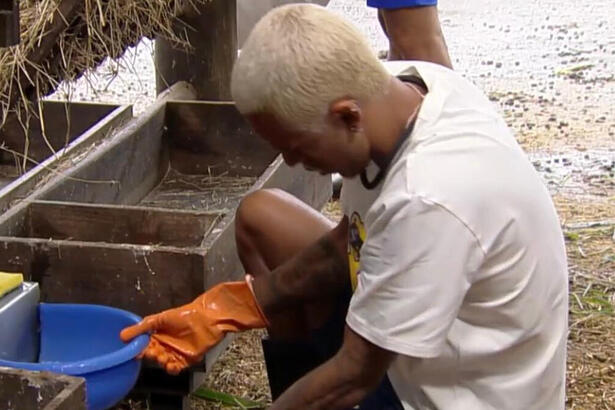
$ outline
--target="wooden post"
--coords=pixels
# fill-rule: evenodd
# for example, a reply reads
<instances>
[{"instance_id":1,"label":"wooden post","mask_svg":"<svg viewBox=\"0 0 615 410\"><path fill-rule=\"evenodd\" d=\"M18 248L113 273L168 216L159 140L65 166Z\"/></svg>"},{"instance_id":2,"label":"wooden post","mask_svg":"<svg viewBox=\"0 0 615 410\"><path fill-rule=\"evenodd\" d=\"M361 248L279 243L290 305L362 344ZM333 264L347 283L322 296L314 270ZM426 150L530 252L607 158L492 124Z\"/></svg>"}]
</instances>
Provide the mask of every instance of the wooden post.
<instances>
[{"instance_id":1,"label":"wooden post","mask_svg":"<svg viewBox=\"0 0 615 410\"><path fill-rule=\"evenodd\" d=\"M7 47L17 45L20 40L19 9L19 2L16 0L0 0L0 47Z\"/></svg>"},{"instance_id":2,"label":"wooden post","mask_svg":"<svg viewBox=\"0 0 615 410\"><path fill-rule=\"evenodd\" d=\"M187 10L174 22L174 29L181 37L187 37L193 48L189 51L176 47L170 42L161 38L157 38L155 48L156 80L157 92L160 93L170 85L178 81L186 81L192 84L196 90L198 99L205 100L231 100L230 85L231 71L237 55L236 0L212 0L194 7L187 5Z\"/></svg>"}]
</instances>

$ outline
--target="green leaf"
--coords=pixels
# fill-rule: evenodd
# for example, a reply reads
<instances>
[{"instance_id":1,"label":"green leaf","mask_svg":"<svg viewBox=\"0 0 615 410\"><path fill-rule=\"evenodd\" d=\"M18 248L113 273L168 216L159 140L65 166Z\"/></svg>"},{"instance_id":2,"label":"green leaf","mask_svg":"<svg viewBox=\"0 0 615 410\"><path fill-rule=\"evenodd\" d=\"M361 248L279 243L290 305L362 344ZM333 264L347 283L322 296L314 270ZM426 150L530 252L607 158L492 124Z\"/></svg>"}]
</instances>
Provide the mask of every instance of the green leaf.
<instances>
[{"instance_id":1,"label":"green leaf","mask_svg":"<svg viewBox=\"0 0 615 410\"><path fill-rule=\"evenodd\" d=\"M575 232L564 232L565 239L571 241L577 241L579 238L579 234Z\"/></svg>"},{"instance_id":2,"label":"green leaf","mask_svg":"<svg viewBox=\"0 0 615 410\"><path fill-rule=\"evenodd\" d=\"M205 400L220 403L227 406L235 406L244 409L265 409L265 404L263 403L239 397L229 394L202 387L191 393L195 396Z\"/></svg>"}]
</instances>

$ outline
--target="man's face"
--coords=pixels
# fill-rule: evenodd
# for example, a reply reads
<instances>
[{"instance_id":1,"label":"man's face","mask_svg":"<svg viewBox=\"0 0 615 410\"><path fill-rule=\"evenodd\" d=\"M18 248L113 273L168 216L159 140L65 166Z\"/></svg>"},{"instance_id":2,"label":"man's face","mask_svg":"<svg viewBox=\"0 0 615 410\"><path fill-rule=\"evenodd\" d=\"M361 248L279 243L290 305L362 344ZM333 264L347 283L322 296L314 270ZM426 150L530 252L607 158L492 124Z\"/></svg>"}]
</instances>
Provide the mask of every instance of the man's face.
<instances>
[{"instance_id":1,"label":"man's face","mask_svg":"<svg viewBox=\"0 0 615 410\"><path fill-rule=\"evenodd\" d=\"M255 131L275 148L281 152L286 163L291 166L300 163L307 169L319 171L322 175L337 172L346 177L352 177L357 175L368 165L370 158L370 144L358 124L349 125L348 119L337 116L331 116L325 122L322 132L317 133L292 130L285 127L270 114L258 113L247 117Z\"/></svg>"}]
</instances>

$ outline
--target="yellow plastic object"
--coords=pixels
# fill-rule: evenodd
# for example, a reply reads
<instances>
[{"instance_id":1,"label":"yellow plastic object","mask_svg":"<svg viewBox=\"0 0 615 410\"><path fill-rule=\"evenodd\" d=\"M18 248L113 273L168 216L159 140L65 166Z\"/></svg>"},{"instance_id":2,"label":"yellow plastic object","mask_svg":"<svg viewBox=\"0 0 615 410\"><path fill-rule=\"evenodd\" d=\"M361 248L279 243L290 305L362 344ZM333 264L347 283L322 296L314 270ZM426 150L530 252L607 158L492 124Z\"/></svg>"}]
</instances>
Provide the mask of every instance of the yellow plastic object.
<instances>
[{"instance_id":1,"label":"yellow plastic object","mask_svg":"<svg viewBox=\"0 0 615 410\"><path fill-rule=\"evenodd\" d=\"M0 272L0 298L20 285L21 285L23 281L23 274L19 273L12 273Z\"/></svg>"}]
</instances>

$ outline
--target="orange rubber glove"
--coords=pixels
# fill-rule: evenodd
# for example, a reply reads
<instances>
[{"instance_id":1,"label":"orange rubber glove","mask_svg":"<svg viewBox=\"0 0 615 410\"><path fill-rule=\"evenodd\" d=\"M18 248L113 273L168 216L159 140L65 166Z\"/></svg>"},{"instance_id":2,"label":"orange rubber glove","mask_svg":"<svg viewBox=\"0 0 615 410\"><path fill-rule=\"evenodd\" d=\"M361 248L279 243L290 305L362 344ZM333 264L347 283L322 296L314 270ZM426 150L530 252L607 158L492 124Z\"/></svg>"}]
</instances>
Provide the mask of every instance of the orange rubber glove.
<instances>
[{"instance_id":1,"label":"orange rubber glove","mask_svg":"<svg viewBox=\"0 0 615 410\"><path fill-rule=\"evenodd\" d=\"M252 278L248 275L245 282L227 282L216 285L189 304L146 317L140 323L123 329L119 336L125 343L138 335L148 332L152 333L149 344L139 357L157 361L168 373L176 374L185 368L201 361L207 351L221 341L226 333L266 327L267 323L256 301L248 283Z\"/></svg>"}]
</instances>

